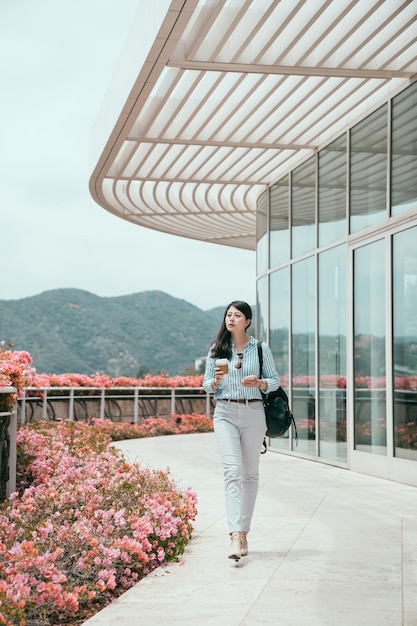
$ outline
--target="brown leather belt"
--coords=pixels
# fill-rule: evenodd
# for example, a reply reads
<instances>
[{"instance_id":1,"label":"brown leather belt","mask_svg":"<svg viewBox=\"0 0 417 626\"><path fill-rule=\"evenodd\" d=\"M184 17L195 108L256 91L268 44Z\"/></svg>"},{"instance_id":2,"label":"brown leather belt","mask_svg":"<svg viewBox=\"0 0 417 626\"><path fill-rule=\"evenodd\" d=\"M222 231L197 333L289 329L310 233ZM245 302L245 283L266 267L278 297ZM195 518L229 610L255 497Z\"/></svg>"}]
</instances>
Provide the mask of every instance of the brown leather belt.
<instances>
[{"instance_id":1,"label":"brown leather belt","mask_svg":"<svg viewBox=\"0 0 417 626\"><path fill-rule=\"evenodd\" d=\"M260 401L260 399L226 399L226 401L233 402L241 404L244 404L256 402Z\"/></svg>"}]
</instances>

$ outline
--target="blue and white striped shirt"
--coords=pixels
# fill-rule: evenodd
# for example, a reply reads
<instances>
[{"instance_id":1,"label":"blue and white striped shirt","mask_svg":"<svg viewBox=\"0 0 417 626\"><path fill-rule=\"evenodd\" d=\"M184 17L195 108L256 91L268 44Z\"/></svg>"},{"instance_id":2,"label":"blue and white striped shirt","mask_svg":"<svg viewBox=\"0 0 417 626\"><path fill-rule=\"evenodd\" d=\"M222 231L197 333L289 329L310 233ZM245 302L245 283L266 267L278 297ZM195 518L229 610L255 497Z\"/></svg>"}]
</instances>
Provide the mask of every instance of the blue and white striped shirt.
<instances>
[{"instance_id":1,"label":"blue and white striped shirt","mask_svg":"<svg viewBox=\"0 0 417 626\"><path fill-rule=\"evenodd\" d=\"M216 400L223 399L261 399L262 395L260 389L256 387L246 387L242 385L242 379L247 376L251 375L255 375L263 379L267 382L267 387L266 392L275 391L279 385L279 378L271 351L269 347L266 343L262 342L263 356L263 365L262 376L259 376L259 360L257 346L257 341L254 337L250 336L249 341L245 347L243 354L242 366L239 370L235 366L239 360L233 340L232 341L232 354L229 364L229 374L223 378L219 386L214 392L214 397ZM207 359L205 373L202 386L206 392L213 392L212 383L215 377L214 373L215 367L215 358L210 356L211 351L210 349Z\"/></svg>"}]
</instances>

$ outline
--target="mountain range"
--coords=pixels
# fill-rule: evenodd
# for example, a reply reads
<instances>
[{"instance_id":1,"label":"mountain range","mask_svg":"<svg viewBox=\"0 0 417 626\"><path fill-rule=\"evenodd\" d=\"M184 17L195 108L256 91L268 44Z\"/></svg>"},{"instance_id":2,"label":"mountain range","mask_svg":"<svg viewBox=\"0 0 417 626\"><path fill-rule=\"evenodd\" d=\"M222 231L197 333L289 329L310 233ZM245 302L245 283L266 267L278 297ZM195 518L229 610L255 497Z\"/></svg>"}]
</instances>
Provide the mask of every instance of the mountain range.
<instances>
[{"instance_id":1,"label":"mountain range","mask_svg":"<svg viewBox=\"0 0 417 626\"><path fill-rule=\"evenodd\" d=\"M115 297L100 297L84 290L72 289L57 289L44 292L38 295L16 300L0 300L0 340L13 344L13 350L24 350L30 353L38 373L59 373L75 372L89 375L99 372L113 377L121 375L134 376L164 372L170 375L192 372L196 359L207 354L210 344L221 322L225 307L216 307L206 312L182 299L178 299L160 291L150 291Z\"/></svg>"}]
</instances>

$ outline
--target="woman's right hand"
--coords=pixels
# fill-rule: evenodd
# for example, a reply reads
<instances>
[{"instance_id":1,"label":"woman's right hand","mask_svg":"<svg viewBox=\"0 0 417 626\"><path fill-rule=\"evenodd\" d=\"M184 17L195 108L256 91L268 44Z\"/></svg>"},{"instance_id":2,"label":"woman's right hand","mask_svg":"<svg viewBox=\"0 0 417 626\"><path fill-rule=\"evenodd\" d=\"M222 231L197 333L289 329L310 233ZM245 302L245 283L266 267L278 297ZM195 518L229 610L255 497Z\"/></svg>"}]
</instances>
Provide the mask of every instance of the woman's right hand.
<instances>
[{"instance_id":1,"label":"woman's right hand","mask_svg":"<svg viewBox=\"0 0 417 626\"><path fill-rule=\"evenodd\" d=\"M219 384L224 377L225 375L223 371L218 367L215 367L214 374L216 383Z\"/></svg>"}]
</instances>

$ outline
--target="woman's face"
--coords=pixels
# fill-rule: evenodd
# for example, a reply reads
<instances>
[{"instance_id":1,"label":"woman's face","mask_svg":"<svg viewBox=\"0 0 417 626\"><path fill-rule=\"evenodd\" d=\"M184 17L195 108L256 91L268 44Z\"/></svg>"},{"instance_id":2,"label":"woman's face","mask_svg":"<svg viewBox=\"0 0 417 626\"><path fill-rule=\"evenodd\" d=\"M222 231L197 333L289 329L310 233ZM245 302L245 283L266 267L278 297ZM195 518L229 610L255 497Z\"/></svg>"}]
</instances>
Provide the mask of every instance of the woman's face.
<instances>
[{"instance_id":1,"label":"woman's face","mask_svg":"<svg viewBox=\"0 0 417 626\"><path fill-rule=\"evenodd\" d=\"M249 322L243 313L233 306L230 306L226 313L225 319L225 323L226 327L229 332L245 332L246 328L249 326Z\"/></svg>"}]
</instances>

